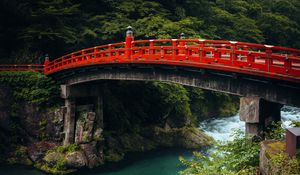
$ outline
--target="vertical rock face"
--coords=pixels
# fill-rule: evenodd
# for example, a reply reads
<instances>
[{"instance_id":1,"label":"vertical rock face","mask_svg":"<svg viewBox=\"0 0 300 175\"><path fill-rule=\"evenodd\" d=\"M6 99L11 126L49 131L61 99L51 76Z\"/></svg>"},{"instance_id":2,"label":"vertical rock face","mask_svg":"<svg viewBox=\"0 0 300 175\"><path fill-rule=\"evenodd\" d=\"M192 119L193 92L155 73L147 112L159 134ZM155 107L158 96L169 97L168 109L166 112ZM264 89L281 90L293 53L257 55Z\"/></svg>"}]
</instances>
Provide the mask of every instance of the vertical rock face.
<instances>
[{"instance_id":1,"label":"vertical rock face","mask_svg":"<svg viewBox=\"0 0 300 175\"><path fill-rule=\"evenodd\" d=\"M94 141L89 143L83 144L80 145L80 146L84 153L87 159L89 169L90 168L96 167L104 163L103 154L101 145L100 148L96 141Z\"/></svg>"},{"instance_id":2,"label":"vertical rock face","mask_svg":"<svg viewBox=\"0 0 300 175\"><path fill-rule=\"evenodd\" d=\"M64 122L63 124L64 114L64 110L66 109L62 107L51 111L47 114L52 117L47 117L47 123L51 123L46 125L46 130L45 128L46 133L53 141L58 142L62 142L63 138L63 130Z\"/></svg>"},{"instance_id":3,"label":"vertical rock face","mask_svg":"<svg viewBox=\"0 0 300 175\"><path fill-rule=\"evenodd\" d=\"M0 86L0 130L3 130L9 139L6 139L10 142L16 142L24 144L30 143L35 140L46 140L50 141L61 142L63 129L63 109L58 108L48 109L42 109L38 106L29 102L22 101L18 102L18 106L13 105L13 92L10 87L6 86Z\"/></svg>"},{"instance_id":4,"label":"vertical rock face","mask_svg":"<svg viewBox=\"0 0 300 175\"><path fill-rule=\"evenodd\" d=\"M11 111L11 105L12 93L9 87L4 87L0 86L0 128L4 129L5 130L9 130L9 128L8 128L10 124L9 112Z\"/></svg>"},{"instance_id":5,"label":"vertical rock face","mask_svg":"<svg viewBox=\"0 0 300 175\"><path fill-rule=\"evenodd\" d=\"M78 144L91 142L93 139L93 137L95 134L96 125L95 120L95 112L80 112L76 123L75 142L76 143Z\"/></svg>"},{"instance_id":6,"label":"vertical rock face","mask_svg":"<svg viewBox=\"0 0 300 175\"><path fill-rule=\"evenodd\" d=\"M90 168L96 167L103 163L104 162L103 155L103 136L102 131L103 131L99 124L98 119L95 112L90 112L94 109L92 105L81 105L83 106L78 106L76 115L77 121L76 120L75 137L75 143L80 145L80 147L82 150L87 160L87 166Z\"/></svg>"}]
</instances>

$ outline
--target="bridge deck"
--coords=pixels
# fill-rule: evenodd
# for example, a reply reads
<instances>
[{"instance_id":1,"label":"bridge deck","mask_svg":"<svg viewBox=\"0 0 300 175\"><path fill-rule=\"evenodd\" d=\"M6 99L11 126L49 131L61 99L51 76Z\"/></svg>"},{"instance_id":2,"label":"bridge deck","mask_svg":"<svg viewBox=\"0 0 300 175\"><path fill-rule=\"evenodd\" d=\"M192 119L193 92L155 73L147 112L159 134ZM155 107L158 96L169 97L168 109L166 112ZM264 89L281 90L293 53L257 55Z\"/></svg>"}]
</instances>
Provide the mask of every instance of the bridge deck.
<instances>
[{"instance_id":1,"label":"bridge deck","mask_svg":"<svg viewBox=\"0 0 300 175\"><path fill-rule=\"evenodd\" d=\"M53 60L54 61L45 61L44 68L43 65L0 65L0 70L29 70L40 71L44 70L44 75L50 75L64 70L89 66L111 64L147 64L191 67L195 68L221 70L228 72L238 73L270 78L299 83L300 81L300 50L283 47L249 43L232 41L190 39L169 39L147 40L140 40L134 41L126 38L126 42L117 43L93 47L74 52Z\"/></svg>"},{"instance_id":2,"label":"bridge deck","mask_svg":"<svg viewBox=\"0 0 300 175\"><path fill-rule=\"evenodd\" d=\"M147 40L131 41L131 48L126 48L125 42L94 47L81 50L61 57L45 64L44 74L49 75L62 70L99 64L158 64L180 66L205 68L254 75L294 82L300 82L300 50L276 46L239 42L228 41L210 40L184 39L168 39L164 40Z\"/></svg>"}]
</instances>

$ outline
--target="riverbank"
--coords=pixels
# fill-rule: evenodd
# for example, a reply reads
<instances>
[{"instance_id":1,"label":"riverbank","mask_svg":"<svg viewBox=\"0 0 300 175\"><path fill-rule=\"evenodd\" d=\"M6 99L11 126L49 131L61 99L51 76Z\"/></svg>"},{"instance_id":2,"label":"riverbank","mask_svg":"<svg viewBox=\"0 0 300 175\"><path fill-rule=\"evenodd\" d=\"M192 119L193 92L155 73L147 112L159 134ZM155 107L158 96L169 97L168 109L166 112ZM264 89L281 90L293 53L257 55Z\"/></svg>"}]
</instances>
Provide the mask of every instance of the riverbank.
<instances>
[{"instance_id":1,"label":"riverbank","mask_svg":"<svg viewBox=\"0 0 300 175\"><path fill-rule=\"evenodd\" d=\"M47 172L56 173L66 173L75 171L82 168L94 168L109 162L116 162L122 160L127 153L136 152L144 152L163 147L196 148L204 147L212 143L212 139L197 129L197 122L201 119L208 118L214 115L228 115L236 112L238 107L238 98L223 94L210 92L195 88L187 87L177 84L154 82L128 82L118 81L100 82L98 91L103 92L103 122L97 117L96 112L99 106L95 105L93 98L81 98L76 100L75 126L74 145L62 146L65 133L64 128L64 108L59 97L59 87L52 79L35 72L0 72L0 138L6 142L0 143L0 151L2 162L12 164L21 164L32 165ZM214 104L217 100L218 109Z\"/></svg>"},{"instance_id":2,"label":"riverbank","mask_svg":"<svg viewBox=\"0 0 300 175\"><path fill-rule=\"evenodd\" d=\"M178 157L181 156L185 157L187 159L191 159L192 155L191 151L184 149L173 149L169 148L169 149L156 150L145 153L131 153L125 156L124 160L118 163L110 163L102 166L93 170L83 170L74 174L87 175L138 175L145 173L154 173L160 175L173 175L185 168L179 161ZM215 138L216 140L220 140L217 136L222 134L222 141L233 139L230 136L233 130L238 128L244 130L244 122L241 122L238 115L236 115L228 118L219 118L207 120L200 123L200 128L205 131L205 133ZM28 167L24 167L14 166L12 167L5 167L0 168L0 172L4 173L6 175L17 175L21 174L32 175L44 175L46 174L35 169ZM291 120L300 120L300 109L292 107L284 106L281 111L282 119L285 125L289 124Z\"/></svg>"}]
</instances>

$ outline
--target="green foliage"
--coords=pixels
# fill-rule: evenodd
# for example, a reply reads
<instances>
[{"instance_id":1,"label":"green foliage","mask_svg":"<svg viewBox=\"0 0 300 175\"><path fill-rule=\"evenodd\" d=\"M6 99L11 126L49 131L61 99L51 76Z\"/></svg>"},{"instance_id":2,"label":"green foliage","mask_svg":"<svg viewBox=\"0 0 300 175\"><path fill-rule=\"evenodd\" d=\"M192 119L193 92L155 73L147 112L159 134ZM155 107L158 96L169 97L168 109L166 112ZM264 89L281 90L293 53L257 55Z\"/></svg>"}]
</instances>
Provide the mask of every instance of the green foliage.
<instances>
[{"instance_id":1,"label":"green foliage","mask_svg":"<svg viewBox=\"0 0 300 175\"><path fill-rule=\"evenodd\" d=\"M235 174L244 175L248 175L255 174L255 170L259 163L259 145L257 141L251 137L245 137L242 132L236 132L233 141L230 141L224 144L217 144L214 150L210 152L209 156L198 152L194 152L194 158L191 160L186 160L181 157L180 159L183 164L188 168L183 171L179 174L186 175L194 174L201 175L213 175L217 174L224 175L237 175Z\"/></svg>"},{"instance_id":2,"label":"green foliage","mask_svg":"<svg viewBox=\"0 0 300 175\"><path fill-rule=\"evenodd\" d=\"M28 152L27 147L23 146L18 146L17 148L16 146L14 153L11 155L10 156L6 161L8 164L19 164L28 165L32 165L32 161L30 160L28 156Z\"/></svg>"},{"instance_id":3,"label":"green foliage","mask_svg":"<svg viewBox=\"0 0 300 175\"><path fill-rule=\"evenodd\" d=\"M74 152L80 150L80 147L76 144L69 144L71 145L59 146L53 149L48 151L47 153L55 152L64 153L69 153Z\"/></svg>"},{"instance_id":4,"label":"green foliage","mask_svg":"<svg viewBox=\"0 0 300 175\"><path fill-rule=\"evenodd\" d=\"M34 165L36 167L48 173L55 174L64 174L71 173L67 170L66 163L66 159L64 158L60 158L62 159L58 159L53 166L50 166L46 164L38 163Z\"/></svg>"},{"instance_id":5,"label":"green foliage","mask_svg":"<svg viewBox=\"0 0 300 175\"><path fill-rule=\"evenodd\" d=\"M283 125L281 121L277 122L272 122L270 126L268 127L266 132L265 133L265 137L266 139L283 140L285 135L285 128L284 130Z\"/></svg>"},{"instance_id":6,"label":"green foliage","mask_svg":"<svg viewBox=\"0 0 300 175\"><path fill-rule=\"evenodd\" d=\"M274 155L273 154L270 160L271 163L269 169L270 174L275 175L284 175L299 174L300 172L300 159L295 158L291 158L284 152L279 153Z\"/></svg>"},{"instance_id":7,"label":"green foliage","mask_svg":"<svg viewBox=\"0 0 300 175\"><path fill-rule=\"evenodd\" d=\"M47 139L46 128L47 124L47 120L43 119L45 120L41 120L39 123L39 139L42 140L46 140Z\"/></svg>"},{"instance_id":8,"label":"green foliage","mask_svg":"<svg viewBox=\"0 0 300 175\"><path fill-rule=\"evenodd\" d=\"M232 96L227 94L214 92L210 91L206 91L199 88L196 88L186 87L187 91L188 90L190 101L191 110L194 115L198 117L198 120L203 120L212 117L226 117L234 115L238 112L239 105L239 101L238 97Z\"/></svg>"},{"instance_id":9,"label":"green foliage","mask_svg":"<svg viewBox=\"0 0 300 175\"><path fill-rule=\"evenodd\" d=\"M292 121L292 126L295 127L300 127L300 121L294 121L296 120Z\"/></svg>"},{"instance_id":10,"label":"green foliage","mask_svg":"<svg viewBox=\"0 0 300 175\"><path fill-rule=\"evenodd\" d=\"M203 91L197 88L185 87L181 85L161 82L136 82L117 81L107 83L103 86L104 98L106 99L104 102L104 115L107 116L107 130L122 132L126 131L135 132L139 132L143 126L157 125L164 128L166 123L168 126L178 128L186 126L193 126L197 124L197 117L201 119L206 117L225 116L230 116L236 114L238 107L238 98L219 93L212 93L207 91Z\"/></svg>"},{"instance_id":11,"label":"green foliage","mask_svg":"<svg viewBox=\"0 0 300 175\"><path fill-rule=\"evenodd\" d=\"M184 116L186 116L184 117L190 120L190 122L186 124L196 124L196 121L191 112L190 107L188 93L186 89L181 85L177 84L155 82L151 85L153 85L160 95L160 99L162 100L163 104L172 117L173 118L177 117L176 118Z\"/></svg>"},{"instance_id":12,"label":"green foliage","mask_svg":"<svg viewBox=\"0 0 300 175\"><path fill-rule=\"evenodd\" d=\"M11 88L13 92L14 104L12 104L13 111L19 107L21 102L27 102L41 106L46 107L50 107L58 105L59 100L59 88L57 84L52 79L41 74L37 72L25 71L19 71L21 72L16 71L12 72L13 71L0 71L0 82L3 86L7 86Z\"/></svg>"},{"instance_id":13,"label":"green foliage","mask_svg":"<svg viewBox=\"0 0 300 175\"><path fill-rule=\"evenodd\" d=\"M27 0L23 1L19 0L4 0L0 2L0 29L2 32L0 36L0 57L1 62L33 62L40 63L42 58L45 53L50 53L51 58L57 57L65 53L79 49L107 43L124 41L125 29L128 25L134 26L134 34L136 39L169 38L178 38L179 33L184 32L190 38L224 39L263 43L288 46L300 48L300 41L294 38L299 38L300 34L299 26L300 22L299 18L300 14L300 1L296 0L270 0L266 1L248 0L217 0L213 1L209 0L160 0L156 1L152 0L119 0L115 1L109 0L102 1L92 0L88 2L81 0L55 0L35 1Z\"/></svg>"},{"instance_id":14,"label":"green foliage","mask_svg":"<svg viewBox=\"0 0 300 175\"><path fill-rule=\"evenodd\" d=\"M107 116L108 130L120 131L121 132L125 131L138 132L142 126L156 125L158 124L163 125L167 121L172 123L172 127L181 127L187 125L192 125L194 121L194 118L191 113L189 106L189 99L186 90L181 85L155 82L125 82L120 81L118 82L111 82L106 84L103 88L105 101L104 102L105 116Z\"/></svg>"}]
</instances>

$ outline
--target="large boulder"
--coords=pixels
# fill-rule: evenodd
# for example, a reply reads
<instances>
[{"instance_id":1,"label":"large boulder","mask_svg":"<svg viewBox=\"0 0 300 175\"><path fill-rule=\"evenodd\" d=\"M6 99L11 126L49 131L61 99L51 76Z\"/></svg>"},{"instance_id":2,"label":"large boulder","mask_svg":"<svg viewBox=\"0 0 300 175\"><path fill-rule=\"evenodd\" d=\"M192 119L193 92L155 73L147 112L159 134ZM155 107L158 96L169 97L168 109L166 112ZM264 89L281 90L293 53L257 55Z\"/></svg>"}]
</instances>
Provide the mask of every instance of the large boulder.
<instances>
[{"instance_id":1,"label":"large boulder","mask_svg":"<svg viewBox=\"0 0 300 175\"><path fill-rule=\"evenodd\" d=\"M93 168L98 166L104 163L104 161L103 154L99 154L103 152L102 151L102 148L98 146L96 141L91 142L86 144L81 144L80 146L84 153L87 159L88 165L89 168ZM101 151L97 151L100 150L101 150Z\"/></svg>"},{"instance_id":2,"label":"large boulder","mask_svg":"<svg viewBox=\"0 0 300 175\"><path fill-rule=\"evenodd\" d=\"M173 147L194 148L198 148L212 144L213 139L205 134L197 128L190 127L176 128L166 129L164 128L154 127L153 135L151 137L156 140L157 144L161 146L168 147Z\"/></svg>"},{"instance_id":3,"label":"large boulder","mask_svg":"<svg viewBox=\"0 0 300 175\"><path fill-rule=\"evenodd\" d=\"M57 144L52 142L40 141L42 142L35 142L28 146L28 154L30 158L33 162L37 162L37 161L41 160L48 150L50 150L57 146Z\"/></svg>"},{"instance_id":4,"label":"large boulder","mask_svg":"<svg viewBox=\"0 0 300 175\"><path fill-rule=\"evenodd\" d=\"M54 152L51 152L45 155L45 158L44 156L43 161L45 161L46 162L48 166L53 167L58 163L56 162L60 162L61 160L65 160L65 155L63 153L59 152L52 151Z\"/></svg>"},{"instance_id":5,"label":"large boulder","mask_svg":"<svg viewBox=\"0 0 300 175\"><path fill-rule=\"evenodd\" d=\"M79 151L74 151L76 152L71 152L66 154L65 158L66 160L66 166L70 168L80 168L88 165L86 157L83 152Z\"/></svg>"}]
</instances>

